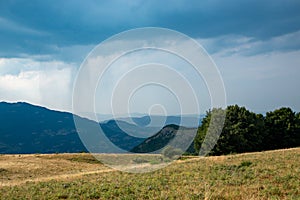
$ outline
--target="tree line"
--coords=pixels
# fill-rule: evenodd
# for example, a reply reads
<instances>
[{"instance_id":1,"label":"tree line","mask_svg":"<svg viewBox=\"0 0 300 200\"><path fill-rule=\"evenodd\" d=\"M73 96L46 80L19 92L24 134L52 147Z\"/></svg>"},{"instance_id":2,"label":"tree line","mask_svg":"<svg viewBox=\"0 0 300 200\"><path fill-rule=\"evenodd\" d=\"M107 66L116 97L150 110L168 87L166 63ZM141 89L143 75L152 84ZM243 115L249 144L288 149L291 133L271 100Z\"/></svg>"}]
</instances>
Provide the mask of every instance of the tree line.
<instances>
[{"instance_id":1,"label":"tree line","mask_svg":"<svg viewBox=\"0 0 300 200\"><path fill-rule=\"evenodd\" d=\"M195 154L207 149L207 155L219 155L235 153L239 153L259 151L287 148L298 147L300 146L300 113L295 113L291 108L285 107L269 112L267 112L265 116L261 114L257 114L237 105L227 106L226 109L217 108L207 111L206 115L203 119L201 125L198 129L194 142Z\"/></svg>"}]
</instances>

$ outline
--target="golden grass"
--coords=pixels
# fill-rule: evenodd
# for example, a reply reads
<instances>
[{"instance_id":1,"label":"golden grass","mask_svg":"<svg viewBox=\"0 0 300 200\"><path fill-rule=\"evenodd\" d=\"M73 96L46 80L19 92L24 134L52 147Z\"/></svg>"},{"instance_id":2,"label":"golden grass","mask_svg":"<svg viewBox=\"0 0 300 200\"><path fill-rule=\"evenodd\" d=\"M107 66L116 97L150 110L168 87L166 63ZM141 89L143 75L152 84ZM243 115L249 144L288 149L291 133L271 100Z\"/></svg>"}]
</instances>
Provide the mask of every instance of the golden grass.
<instances>
[{"instance_id":1,"label":"golden grass","mask_svg":"<svg viewBox=\"0 0 300 200\"><path fill-rule=\"evenodd\" d=\"M28 155L0 155L0 168L3 171L0 177L0 186L7 185L15 185L29 181L48 180L57 178L60 176L64 177L73 174L95 171L107 170L108 168L103 165L95 160L90 154L32 154ZM76 158L85 158L86 161L94 161L94 163L84 162L75 162Z\"/></svg>"},{"instance_id":2,"label":"golden grass","mask_svg":"<svg viewBox=\"0 0 300 200\"><path fill-rule=\"evenodd\" d=\"M0 191L0 199L40 199L300 199L300 148L233 155L202 158L192 158L177 161L170 165L154 172L137 174L122 172L110 169L99 163L93 161L92 157L87 154L30 155L4 155L0 156L0 166L1 182L10 183L19 182L10 186L1 186ZM27 178L33 178L35 182L26 182ZM31 177L28 176L32 172Z\"/></svg>"}]
</instances>

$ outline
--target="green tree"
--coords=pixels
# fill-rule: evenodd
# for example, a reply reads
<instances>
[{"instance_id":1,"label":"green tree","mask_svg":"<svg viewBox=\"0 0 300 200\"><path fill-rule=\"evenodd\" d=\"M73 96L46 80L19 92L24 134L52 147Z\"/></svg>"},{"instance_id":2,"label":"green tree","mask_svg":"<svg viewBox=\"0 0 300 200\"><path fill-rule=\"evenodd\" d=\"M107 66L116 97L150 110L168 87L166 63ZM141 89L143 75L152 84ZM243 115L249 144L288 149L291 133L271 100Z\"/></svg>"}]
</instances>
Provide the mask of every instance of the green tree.
<instances>
[{"instance_id":1,"label":"green tree","mask_svg":"<svg viewBox=\"0 0 300 200\"><path fill-rule=\"evenodd\" d=\"M275 149L284 148L295 147L299 145L299 114L296 115L292 110L291 108L284 107L282 108L274 110L276 111L269 112L266 114L265 121L267 136L265 139L265 149Z\"/></svg>"},{"instance_id":2,"label":"green tree","mask_svg":"<svg viewBox=\"0 0 300 200\"><path fill-rule=\"evenodd\" d=\"M214 148L222 131L223 126L225 118L225 110L220 108L215 108L213 109L208 111L206 115L207 116L202 119L202 124L198 129L194 142L194 146L196 151L200 155L214 154L219 150L215 148Z\"/></svg>"},{"instance_id":3,"label":"green tree","mask_svg":"<svg viewBox=\"0 0 300 200\"><path fill-rule=\"evenodd\" d=\"M295 147L299 147L300 145L300 112L299 112L295 115L296 121L296 128L295 133L296 131L295 136Z\"/></svg>"},{"instance_id":4,"label":"green tree","mask_svg":"<svg viewBox=\"0 0 300 200\"><path fill-rule=\"evenodd\" d=\"M212 155L217 155L233 153L238 153L252 151L261 150L264 136L265 135L261 134L264 127L264 119L262 115L258 115L249 111L244 107L235 106L228 106L226 110L218 109L213 110L208 112L205 118L203 119L202 124L199 128L194 142L196 151L198 151L208 145L204 142L208 139L205 138L210 129L214 129L223 123L211 123L212 118L218 122L226 112L226 115L223 128L217 142L215 141L216 145L212 148L209 154ZM212 137L207 141L213 141ZM211 116L215 113L215 117ZM217 137L213 138L217 140ZM210 144L214 144L213 142Z\"/></svg>"}]
</instances>

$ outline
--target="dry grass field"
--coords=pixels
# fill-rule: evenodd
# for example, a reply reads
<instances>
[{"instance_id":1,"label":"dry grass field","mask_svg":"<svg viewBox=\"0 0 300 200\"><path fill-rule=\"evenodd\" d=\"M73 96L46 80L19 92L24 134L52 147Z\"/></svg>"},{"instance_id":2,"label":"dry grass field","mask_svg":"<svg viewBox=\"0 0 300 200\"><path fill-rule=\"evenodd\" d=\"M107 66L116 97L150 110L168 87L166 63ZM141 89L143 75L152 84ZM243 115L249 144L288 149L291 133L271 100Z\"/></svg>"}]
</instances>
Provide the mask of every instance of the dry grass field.
<instances>
[{"instance_id":1,"label":"dry grass field","mask_svg":"<svg viewBox=\"0 0 300 200\"><path fill-rule=\"evenodd\" d=\"M128 173L109 168L102 164L89 154L52 154L44 155L40 154L24 155L0 155L0 199L300 199L300 148L264 152L202 158L194 157L184 157L163 168L153 172L145 173ZM158 165L154 158L148 162L134 165L138 168L147 165ZM127 155L127 161L132 159Z\"/></svg>"}]
</instances>

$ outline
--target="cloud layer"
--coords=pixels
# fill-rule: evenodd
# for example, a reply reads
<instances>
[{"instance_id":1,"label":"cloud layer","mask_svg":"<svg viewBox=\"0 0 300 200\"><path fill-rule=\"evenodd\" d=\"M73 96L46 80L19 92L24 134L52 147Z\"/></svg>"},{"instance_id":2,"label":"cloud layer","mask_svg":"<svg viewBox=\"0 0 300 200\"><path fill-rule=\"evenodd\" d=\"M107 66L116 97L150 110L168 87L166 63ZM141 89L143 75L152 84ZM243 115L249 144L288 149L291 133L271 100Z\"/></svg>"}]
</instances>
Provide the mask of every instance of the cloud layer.
<instances>
[{"instance_id":1,"label":"cloud layer","mask_svg":"<svg viewBox=\"0 0 300 200\"><path fill-rule=\"evenodd\" d=\"M236 103L245 105L259 112L273 109L280 106L290 106L300 111L300 97L296 91L300 83L300 38L300 0L267 0L263 1L253 0L249 1L229 0L225 2L220 0L188 1L174 1L168 0L163 3L157 0L149 1L134 0L130 1L121 0L111 1L90 1L68 0L64 1L50 0L41 1L9 0L0 2L0 101L25 101L61 110L71 110L71 99L74 79L80 65L91 50L99 43L117 33L134 28L151 26L169 28L183 33L195 39L210 53L221 71L227 91L228 104ZM110 78L118 76L124 72L116 66ZM118 43L129 45L132 41L128 40ZM114 52L110 52L103 56L109 57ZM177 62L171 64L176 66L181 64Z\"/></svg>"},{"instance_id":2,"label":"cloud layer","mask_svg":"<svg viewBox=\"0 0 300 200\"><path fill-rule=\"evenodd\" d=\"M39 62L29 59L2 59L0 61L0 97L1 101L6 101L10 102L21 101L30 102L34 104L41 105L60 110L71 110L72 89L74 73L74 66L59 62Z\"/></svg>"},{"instance_id":3,"label":"cloud layer","mask_svg":"<svg viewBox=\"0 0 300 200\"><path fill-rule=\"evenodd\" d=\"M2 56L9 57L21 56L25 54L56 54L65 53L60 50L67 47L79 45L83 46L96 44L116 33L134 28L148 26L158 26L173 29L184 33L195 38L221 38L228 35L237 36L244 38L251 38L250 42L255 42L272 40L272 38L295 33L300 30L300 2L296 0L278 1L269 0L263 1L246 1L230 0L225 3L219 0L207 1L164 1L164 7L159 0L149 1L111 1L103 2L100 4L96 1L45 1L5 1L0 2L0 29L1 35L0 40L1 46L0 52ZM221 49L228 44L222 44L219 39L218 44ZM281 45L285 46L285 43L275 47L281 50ZM295 44L293 47L299 49L299 44Z\"/></svg>"}]
</instances>

